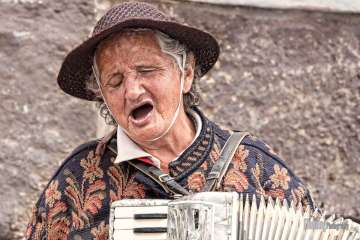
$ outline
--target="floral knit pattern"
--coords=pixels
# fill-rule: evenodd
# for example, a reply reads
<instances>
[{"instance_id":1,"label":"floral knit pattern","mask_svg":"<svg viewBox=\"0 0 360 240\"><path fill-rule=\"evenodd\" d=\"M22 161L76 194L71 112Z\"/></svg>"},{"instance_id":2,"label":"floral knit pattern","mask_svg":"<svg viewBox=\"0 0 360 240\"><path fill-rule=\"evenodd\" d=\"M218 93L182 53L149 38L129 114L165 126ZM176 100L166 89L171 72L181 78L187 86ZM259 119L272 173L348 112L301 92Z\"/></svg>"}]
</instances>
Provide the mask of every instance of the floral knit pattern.
<instances>
[{"instance_id":1,"label":"floral knit pattern","mask_svg":"<svg viewBox=\"0 0 360 240\"><path fill-rule=\"evenodd\" d=\"M117 164L113 163L115 156L111 151L107 150L100 155L96 153L97 141L93 141L77 148L63 164L48 184L35 206L26 233L26 240L63 240L67 239L82 240L92 239L99 240L108 239L109 225L109 211L111 203L118 200L132 198L166 198L166 194L160 186L125 163ZM253 136L247 136L238 148L222 181L217 191L235 191L241 193L255 194L284 199L313 208L313 202L308 191L304 185L278 156L276 156L269 146ZM201 192L206 184L206 177L214 164L218 159L222 148L229 136L229 132L222 129L207 119L199 112L202 118L203 126L200 135L192 145L174 162L169 165L169 172L181 185L191 192Z\"/></svg>"}]
</instances>

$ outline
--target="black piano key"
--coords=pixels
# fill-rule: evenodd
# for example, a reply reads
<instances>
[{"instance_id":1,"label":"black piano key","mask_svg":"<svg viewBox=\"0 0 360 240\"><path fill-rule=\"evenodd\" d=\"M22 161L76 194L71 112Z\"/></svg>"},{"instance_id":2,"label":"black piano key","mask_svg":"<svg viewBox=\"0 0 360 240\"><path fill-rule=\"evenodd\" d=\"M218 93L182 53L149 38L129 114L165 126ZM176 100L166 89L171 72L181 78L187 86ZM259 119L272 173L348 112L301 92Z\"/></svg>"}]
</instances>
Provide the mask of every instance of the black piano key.
<instances>
[{"instance_id":1,"label":"black piano key","mask_svg":"<svg viewBox=\"0 0 360 240\"><path fill-rule=\"evenodd\" d=\"M167 228L161 227L146 227L142 228L134 228L133 231L135 233L165 233L167 232Z\"/></svg>"},{"instance_id":2,"label":"black piano key","mask_svg":"<svg viewBox=\"0 0 360 240\"><path fill-rule=\"evenodd\" d=\"M134 219L165 219L167 218L167 214L134 214Z\"/></svg>"}]
</instances>

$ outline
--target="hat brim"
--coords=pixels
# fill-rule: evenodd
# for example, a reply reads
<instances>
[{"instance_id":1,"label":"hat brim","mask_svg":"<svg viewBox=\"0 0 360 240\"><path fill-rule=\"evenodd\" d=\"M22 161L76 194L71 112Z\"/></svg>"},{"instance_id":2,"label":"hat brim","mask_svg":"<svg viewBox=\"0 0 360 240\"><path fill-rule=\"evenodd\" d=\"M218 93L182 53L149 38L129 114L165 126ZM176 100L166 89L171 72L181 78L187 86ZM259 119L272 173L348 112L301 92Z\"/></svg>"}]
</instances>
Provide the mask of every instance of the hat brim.
<instances>
[{"instance_id":1,"label":"hat brim","mask_svg":"<svg viewBox=\"0 0 360 240\"><path fill-rule=\"evenodd\" d=\"M184 44L195 54L196 62L200 67L202 76L209 71L217 61L219 54L219 46L216 40L211 34L189 26L170 21L160 21L149 19L140 18L138 19L134 18L121 22L109 28L90 38L74 49L68 54L63 62L59 72L57 80L58 84L63 91L71 95L85 100L94 101L95 97L94 93L86 88L86 84L92 73L93 56L97 45L103 40L113 33L118 32L126 28L147 28L156 29L163 32Z\"/></svg>"}]
</instances>

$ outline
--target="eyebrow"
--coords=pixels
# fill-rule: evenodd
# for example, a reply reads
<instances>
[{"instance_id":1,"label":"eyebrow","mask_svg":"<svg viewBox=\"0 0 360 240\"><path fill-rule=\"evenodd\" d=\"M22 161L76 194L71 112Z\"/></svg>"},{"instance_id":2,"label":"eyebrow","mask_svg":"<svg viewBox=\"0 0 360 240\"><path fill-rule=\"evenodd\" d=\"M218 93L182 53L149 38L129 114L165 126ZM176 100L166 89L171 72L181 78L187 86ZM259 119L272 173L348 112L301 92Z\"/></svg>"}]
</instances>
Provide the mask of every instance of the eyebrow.
<instances>
[{"instance_id":1,"label":"eyebrow","mask_svg":"<svg viewBox=\"0 0 360 240\"><path fill-rule=\"evenodd\" d=\"M155 66L155 65L157 66L161 65L161 61L156 57L150 57L152 58L147 57L145 58L137 59L137 62L136 60L135 65L136 67L141 66L146 66L150 65Z\"/></svg>"}]
</instances>

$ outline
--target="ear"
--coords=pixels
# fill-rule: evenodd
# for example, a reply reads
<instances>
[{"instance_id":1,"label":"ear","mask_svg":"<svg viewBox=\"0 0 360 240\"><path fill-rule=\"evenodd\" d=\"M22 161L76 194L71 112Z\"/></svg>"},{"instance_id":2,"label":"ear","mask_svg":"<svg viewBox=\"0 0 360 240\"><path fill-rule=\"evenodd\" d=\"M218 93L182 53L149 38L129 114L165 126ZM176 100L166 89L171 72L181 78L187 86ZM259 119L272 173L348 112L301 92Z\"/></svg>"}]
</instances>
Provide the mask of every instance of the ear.
<instances>
[{"instance_id":1,"label":"ear","mask_svg":"<svg viewBox=\"0 0 360 240\"><path fill-rule=\"evenodd\" d=\"M189 92L191 88L193 81L194 77L195 65L195 58L193 53L191 52L190 51L187 55L186 64L184 71L185 76L184 77L184 83L183 92L184 94Z\"/></svg>"}]
</instances>

